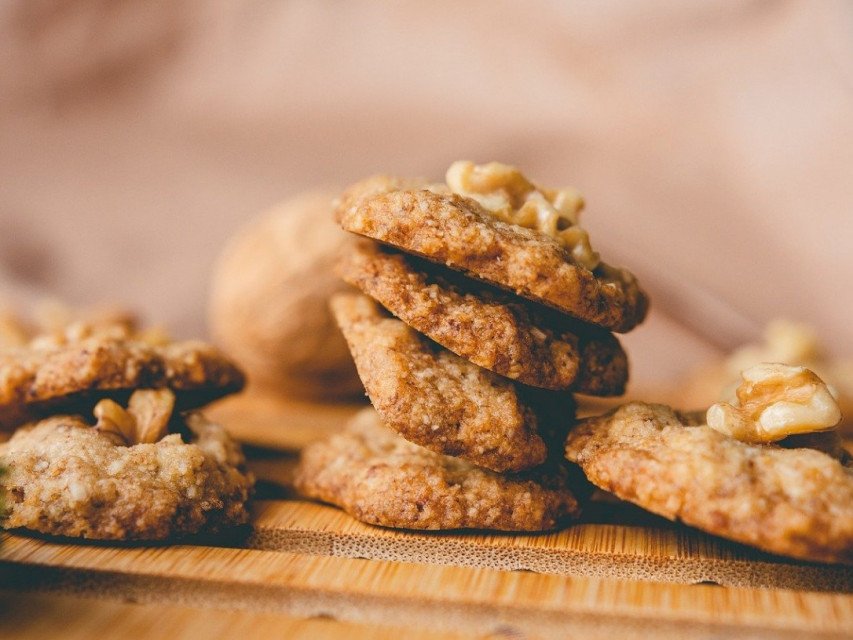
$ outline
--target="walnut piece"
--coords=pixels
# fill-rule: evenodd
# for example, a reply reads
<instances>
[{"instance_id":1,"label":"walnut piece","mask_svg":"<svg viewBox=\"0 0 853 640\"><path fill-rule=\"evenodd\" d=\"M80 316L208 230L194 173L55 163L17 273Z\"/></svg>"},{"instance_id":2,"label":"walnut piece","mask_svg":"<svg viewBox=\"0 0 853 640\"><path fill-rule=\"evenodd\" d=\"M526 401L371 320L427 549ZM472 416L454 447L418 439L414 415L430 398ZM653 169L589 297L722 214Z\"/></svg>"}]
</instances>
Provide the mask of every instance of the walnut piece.
<instances>
[{"instance_id":1,"label":"walnut piece","mask_svg":"<svg viewBox=\"0 0 853 640\"><path fill-rule=\"evenodd\" d=\"M496 162L480 165L467 161L456 161L449 167L445 178L447 185L454 193L474 199L495 217L505 222L537 230L555 238L568 249L576 263L592 271L600 265L600 255L591 249L588 232L579 225L579 216L584 204L582 196L574 188L554 189L543 189L533 184L515 167Z\"/></svg>"},{"instance_id":2,"label":"walnut piece","mask_svg":"<svg viewBox=\"0 0 853 640\"><path fill-rule=\"evenodd\" d=\"M736 390L737 404L722 403L713 404L707 411L706 420L709 427L744 442L761 443L778 441L788 436L829 430L837 426L841 419L841 413L837 403L824 382L808 368L774 363L761 363L742 372L742 382Z\"/></svg>"},{"instance_id":3,"label":"walnut piece","mask_svg":"<svg viewBox=\"0 0 853 640\"><path fill-rule=\"evenodd\" d=\"M111 399L103 399L94 407L94 414L97 420L95 428L119 445L128 446L141 443L155 443L166 435L169 421L175 405L175 394L168 388L161 389L144 389L134 391L129 400L127 409L123 408Z\"/></svg>"}]
</instances>

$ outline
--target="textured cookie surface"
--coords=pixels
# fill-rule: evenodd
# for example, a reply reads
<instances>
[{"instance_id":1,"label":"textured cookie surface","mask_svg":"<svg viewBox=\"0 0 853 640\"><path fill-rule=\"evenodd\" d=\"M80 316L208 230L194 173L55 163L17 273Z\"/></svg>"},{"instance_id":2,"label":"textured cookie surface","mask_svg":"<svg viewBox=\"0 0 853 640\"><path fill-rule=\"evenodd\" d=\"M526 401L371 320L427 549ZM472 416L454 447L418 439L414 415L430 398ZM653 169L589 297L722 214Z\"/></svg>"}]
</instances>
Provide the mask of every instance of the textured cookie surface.
<instances>
[{"instance_id":1,"label":"textured cookie surface","mask_svg":"<svg viewBox=\"0 0 853 640\"><path fill-rule=\"evenodd\" d=\"M192 444L185 444L178 434L168 435L157 443L119 446L77 416L57 416L20 428L7 443L0 445L0 460L7 470L0 480L9 516L2 525L9 529L21 527L47 534L107 540L157 540L248 522L246 503L254 481L243 470L243 456L238 447L222 428L197 417L187 420L194 437Z\"/></svg>"},{"instance_id":2,"label":"textured cookie surface","mask_svg":"<svg viewBox=\"0 0 853 640\"><path fill-rule=\"evenodd\" d=\"M407 324L450 350L482 367L529 385L551 389L569 389L594 395L619 395L623 393L628 374L627 358L617 339L609 332L566 320L565 316L512 298L501 291L409 255L386 249L376 243L365 241L357 244L344 254L339 270L345 280L373 298Z\"/></svg>"},{"instance_id":3,"label":"textured cookie surface","mask_svg":"<svg viewBox=\"0 0 853 640\"><path fill-rule=\"evenodd\" d=\"M0 350L0 427L10 427L34 416L62 412L67 408L76 412L81 402L104 393L143 388L169 387L175 391L182 409L200 406L221 396L240 390L244 383L244 376L237 367L216 349L202 342L193 341L152 344L140 340L96 336L62 344L9 348Z\"/></svg>"},{"instance_id":4,"label":"textured cookie surface","mask_svg":"<svg viewBox=\"0 0 853 640\"><path fill-rule=\"evenodd\" d=\"M549 424L544 424L512 382L477 366L430 341L399 320L390 317L372 300L364 296L343 294L332 298L332 309L348 343L367 393L385 424L408 440L437 452L460 457L477 465L496 471L518 471L540 465L547 456L547 446L540 433L565 432L573 422L574 414L570 393L550 394L554 399L537 397L536 406L557 405L561 399L567 410L563 416L548 416Z\"/></svg>"},{"instance_id":5,"label":"textured cookie surface","mask_svg":"<svg viewBox=\"0 0 853 640\"><path fill-rule=\"evenodd\" d=\"M629 272L605 266L591 271L575 263L566 249L551 237L538 231L502 222L494 218L475 200L448 193L438 193L389 179L372 178L350 188L335 214L344 229L374 239L474 276L588 322L619 332L627 332L644 319L648 304L646 295Z\"/></svg>"},{"instance_id":6,"label":"textured cookie surface","mask_svg":"<svg viewBox=\"0 0 853 640\"><path fill-rule=\"evenodd\" d=\"M368 523L391 527L418 529L491 529L513 531L551 530L565 520L578 515L577 501L570 490L564 468L557 465L552 472L535 470L516 475L503 475L479 468L458 459L438 454L408 442L383 426L374 410L368 408L359 413L342 432L304 448L295 476L296 486L304 495L337 505L354 517Z\"/></svg>"},{"instance_id":7,"label":"textured cookie surface","mask_svg":"<svg viewBox=\"0 0 853 640\"><path fill-rule=\"evenodd\" d=\"M814 449L745 444L713 430L662 405L629 403L609 414L580 422L567 438L566 458L579 464L593 484L653 512L727 538L775 553L815 561L853 563L853 472L832 457Z\"/></svg>"}]
</instances>

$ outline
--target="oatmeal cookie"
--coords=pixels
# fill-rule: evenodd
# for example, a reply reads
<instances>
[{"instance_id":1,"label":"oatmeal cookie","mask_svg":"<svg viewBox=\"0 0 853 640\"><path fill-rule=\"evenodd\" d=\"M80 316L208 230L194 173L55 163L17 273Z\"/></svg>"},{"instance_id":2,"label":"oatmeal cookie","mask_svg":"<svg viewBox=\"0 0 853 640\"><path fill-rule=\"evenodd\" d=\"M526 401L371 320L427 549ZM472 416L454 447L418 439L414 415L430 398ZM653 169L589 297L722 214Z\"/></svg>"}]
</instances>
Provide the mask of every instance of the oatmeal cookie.
<instances>
[{"instance_id":1,"label":"oatmeal cookie","mask_svg":"<svg viewBox=\"0 0 853 640\"><path fill-rule=\"evenodd\" d=\"M366 296L341 294L332 299L332 309L348 343L367 393L385 424L408 440L442 454L457 456L493 471L519 471L541 464L547 457L546 441L552 431L567 430L574 417L574 408L570 393L557 394L519 388L510 381L477 366L430 341L400 321L390 317L372 300Z\"/></svg>"},{"instance_id":2,"label":"oatmeal cookie","mask_svg":"<svg viewBox=\"0 0 853 640\"><path fill-rule=\"evenodd\" d=\"M339 268L343 279L378 301L401 320L446 348L480 366L528 385L556 390L572 389L577 392L601 396L622 395L628 376L627 357L617 339L609 332L569 320L564 316L510 297L501 291L484 284L479 285L459 274L364 240L346 252Z\"/></svg>"},{"instance_id":3,"label":"oatmeal cookie","mask_svg":"<svg viewBox=\"0 0 853 640\"><path fill-rule=\"evenodd\" d=\"M631 273L602 263L591 270L575 261L570 250L553 237L541 231L505 222L491 215L479 201L424 183L419 187L380 177L369 179L350 188L336 211L336 217L345 230L365 236L463 272L580 319L619 332L628 332L645 318L649 300Z\"/></svg>"},{"instance_id":4,"label":"oatmeal cookie","mask_svg":"<svg viewBox=\"0 0 853 640\"><path fill-rule=\"evenodd\" d=\"M20 428L9 441L0 446L0 459L7 470L0 480L0 487L6 495L7 516L3 523L4 528L24 528L47 534L106 540L155 540L246 523L249 515L245 506L254 482L243 468L244 460L239 446L230 439L224 429L195 414L187 417L187 425L192 434L192 443L184 443L179 434L167 435L158 442L123 446L78 416L56 416Z\"/></svg>"},{"instance_id":5,"label":"oatmeal cookie","mask_svg":"<svg viewBox=\"0 0 853 640\"><path fill-rule=\"evenodd\" d=\"M513 531L532 531L553 529L563 521L579 516L578 504L570 488L565 468L558 465L548 472L542 468L517 475L502 475L476 467L461 460L433 452L408 442L383 426L376 412L369 408L357 414L342 432L304 448L295 475L295 486L306 496L334 504L361 521L382 526L413 529L491 529Z\"/></svg>"},{"instance_id":6,"label":"oatmeal cookie","mask_svg":"<svg viewBox=\"0 0 853 640\"><path fill-rule=\"evenodd\" d=\"M132 389L169 387L176 392L179 409L193 408L242 389L244 382L243 374L235 365L215 348L200 341L168 342L155 344L132 338L117 338L95 335L81 339L58 342L40 343L36 340L26 346L0 350L0 427L8 428L35 417L89 410L97 399L106 395L128 395Z\"/></svg>"},{"instance_id":7,"label":"oatmeal cookie","mask_svg":"<svg viewBox=\"0 0 853 640\"><path fill-rule=\"evenodd\" d=\"M582 421L569 435L566 445L566 458L577 463L595 485L655 513L720 536L778 554L814 561L853 563L853 471L829 455L813 449L741 443L702 424L702 416L680 414L665 406L631 402L608 414Z\"/></svg>"}]
</instances>

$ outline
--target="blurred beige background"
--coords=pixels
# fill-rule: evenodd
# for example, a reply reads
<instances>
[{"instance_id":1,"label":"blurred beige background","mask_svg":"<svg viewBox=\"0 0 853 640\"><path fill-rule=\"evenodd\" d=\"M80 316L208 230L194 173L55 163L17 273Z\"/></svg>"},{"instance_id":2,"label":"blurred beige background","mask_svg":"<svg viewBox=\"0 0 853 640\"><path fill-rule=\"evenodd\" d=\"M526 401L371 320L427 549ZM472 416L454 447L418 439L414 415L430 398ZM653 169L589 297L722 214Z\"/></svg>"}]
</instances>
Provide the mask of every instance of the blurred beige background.
<instances>
[{"instance_id":1,"label":"blurred beige background","mask_svg":"<svg viewBox=\"0 0 853 640\"><path fill-rule=\"evenodd\" d=\"M665 380L757 334L767 319L782 315L813 322L837 353L853 353L851 281L853 269L853 3L843 1L587 2L411 2L92 0L8 0L0 5L0 285L5 295L28 300L47 292L79 305L105 300L125 301L184 335L202 332L210 266L230 234L261 210L309 188L338 188L375 171L439 177L454 158L517 163L541 184L578 186L588 200L585 221L606 260L633 269L651 293L654 312L646 325L626 338L637 380Z\"/></svg>"}]
</instances>

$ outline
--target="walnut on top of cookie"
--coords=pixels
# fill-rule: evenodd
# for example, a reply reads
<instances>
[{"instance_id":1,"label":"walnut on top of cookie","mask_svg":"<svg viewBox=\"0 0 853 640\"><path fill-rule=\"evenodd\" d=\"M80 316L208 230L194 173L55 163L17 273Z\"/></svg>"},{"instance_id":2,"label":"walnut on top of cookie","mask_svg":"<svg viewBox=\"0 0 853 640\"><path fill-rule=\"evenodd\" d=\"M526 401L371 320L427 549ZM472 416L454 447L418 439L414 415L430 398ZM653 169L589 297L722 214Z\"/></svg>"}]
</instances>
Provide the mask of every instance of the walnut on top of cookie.
<instances>
[{"instance_id":1,"label":"walnut on top of cookie","mask_svg":"<svg viewBox=\"0 0 853 640\"><path fill-rule=\"evenodd\" d=\"M853 472L837 431L842 414L824 382L808 369L764 362L743 372L734 402L713 404L706 413L682 414L666 406L633 402L604 415L583 420L568 434L565 457L579 465L593 484L655 513L770 552L815 561L853 563Z\"/></svg>"},{"instance_id":2,"label":"walnut on top of cookie","mask_svg":"<svg viewBox=\"0 0 853 640\"><path fill-rule=\"evenodd\" d=\"M842 413L841 432L848 436L853 435L853 359L833 356L828 348L830 342L822 338L815 328L806 323L778 317L764 327L760 340L742 345L720 360L708 363L690 373L667 394L684 406L706 406L710 403L731 397L742 371L761 362L777 362L806 367L824 380L840 407Z\"/></svg>"},{"instance_id":3,"label":"walnut on top of cookie","mask_svg":"<svg viewBox=\"0 0 853 640\"><path fill-rule=\"evenodd\" d=\"M205 420L200 414L185 412L243 387L243 373L217 350L199 341L172 342L162 330L140 330L132 315L121 312L86 316L70 312L52 314L52 322L20 320L8 313L3 316L4 347L0 347L0 426L17 428L8 441L0 446L0 461L9 470L0 480L0 490L7 495L4 528L24 527L47 534L110 540L161 539L245 523L249 517L246 505L254 480L246 471L240 448L221 427Z\"/></svg>"},{"instance_id":4,"label":"walnut on top of cookie","mask_svg":"<svg viewBox=\"0 0 853 640\"><path fill-rule=\"evenodd\" d=\"M248 522L247 504L254 483L240 449L221 426L210 422L197 412L173 416L174 397L170 389L134 391L126 409L108 399L97 404L95 421L83 415L55 415L20 427L0 449L0 456L9 470L0 480L0 488L8 497L4 528L25 528L46 534L105 540L160 540L195 533L201 530L211 531Z\"/></svg>"},{"instance_id":5,"label":"walnut on top of cookie","mask_svg":"<svg viewBox=\"0 0 853 640\"><path fill-rule=\"evenodd\" d=\"M335 214L343 228L460 271L577 318L619 332L628 332L645 318L649 300L631 272L606 265L591 247L588 234L579 223L579 214L584 202L574 189L553 190L537 187L515 168L499 163L480 165L463 161L454 163L447 172L446 184L436 184L423 180L407 180L378 176L351 186L341 198Z\"/></svg>"},{"instance_id":6,"label":"walnut on top of cookie","mask_svg":"<svg viewBox=\"0 0 853 640\"><path fill-rule=\"evenodd\" d=\"M478 526L524 530L555 527L558 518L511 518L486 521L446 518L397 518L375 506L383 514L365 513L365 504L398 505L368 489L391 493L400 485L441 502L456 503L454 498L432 494L430 487L445 480L444 468L461 469L445 492L452 497L469 485L482 485L499 500L477 500L469 509L530 500L530 490L517 495L516 473L566 472L558 444L573 421L573 391L601 395L622 394L628 373L627 357L611 331L628 331L644 319L648 301L632 274L603 264L578 219L584 201L574 189L540 189L514 168L498 163L480 166L458 161L447 171L446 184L384 177L369 178L345 191L335 213L343 228L371 239L350 247L338 269L343 278L370 296L336 296L331 303L379 420L408 441L406 465L380 446L363 464L373 481L354 485L346 456L339 455L343 440L322 440L305 453L297 474L304 492L342 506L362 520L393 526L449 528ZM587 485L566 473L566 483L556 487L548 499L572 504ZM429 466L430 473L413 473L413 464ZM386 470L380 483L375 482L378 468ZM391 248L379 249L375 240Z\"/></svg>"}]
</instances>

